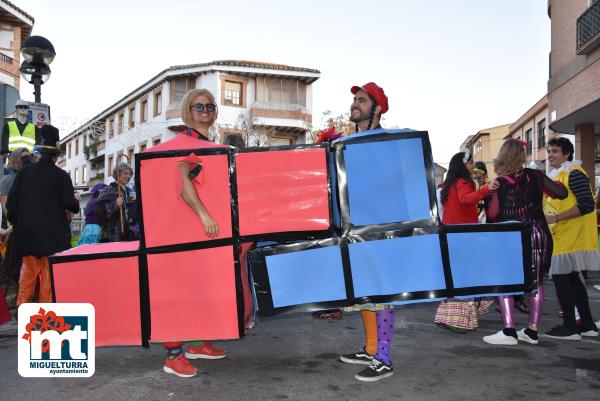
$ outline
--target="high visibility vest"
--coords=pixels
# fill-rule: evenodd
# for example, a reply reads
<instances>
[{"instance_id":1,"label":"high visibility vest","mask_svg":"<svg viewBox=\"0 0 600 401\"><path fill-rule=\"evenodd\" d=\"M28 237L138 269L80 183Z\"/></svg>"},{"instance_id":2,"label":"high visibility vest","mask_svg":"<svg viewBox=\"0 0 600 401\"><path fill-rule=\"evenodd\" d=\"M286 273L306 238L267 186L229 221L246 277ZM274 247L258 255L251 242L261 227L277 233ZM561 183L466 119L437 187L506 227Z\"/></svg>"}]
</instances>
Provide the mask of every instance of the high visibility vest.
<instances>
[{"instance_id":1,"label":"high visibility vest","mask_svg":"<svg viewBox=\"0 0 600 401\"><path fill-rule=\"evenodd\" d=\"M9 133L8 149L11 152L23 147L27 148L31 153L35 144L35 125L28 122L22 135L15 121L10 121L6 124L8 125Z\"/></svg>"},{"instance_id":2,"label":"high visibility vest","mask_svg":"<svg viewBox=\"0 0 600 401\"><path fill-rule=\"evenodd\" d=\"M598 251L598 245L597 240L598 236L596 215L595 211L575 218L566 220L562 220L550 226L554 243L553 251L553 255L558 255L571 253L581 251ZM587 176L586 172L579 166L573 162L572 167L569 171L562 170L554 179L564 184L568 190L568 194L567 198L562 200L546 197L544 201L544 207L546 214L558 214L570 209L578 204L575 196L569 186L569 173L573 170L578 170Z\"/></svg>"}]
</instances>

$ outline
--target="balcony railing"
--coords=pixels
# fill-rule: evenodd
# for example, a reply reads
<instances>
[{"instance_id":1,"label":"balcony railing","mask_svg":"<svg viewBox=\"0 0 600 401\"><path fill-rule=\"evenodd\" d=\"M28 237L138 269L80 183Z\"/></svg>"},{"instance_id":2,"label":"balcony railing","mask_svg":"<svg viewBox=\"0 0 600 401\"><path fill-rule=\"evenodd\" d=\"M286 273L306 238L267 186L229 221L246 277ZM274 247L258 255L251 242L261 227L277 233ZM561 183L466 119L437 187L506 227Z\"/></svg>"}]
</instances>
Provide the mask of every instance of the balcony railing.
<instances>
[{"instance_id":1,"label":"balcony railing","mask_svg":"<svg viewBox=\"0 0 600 401\"><path fill-rule=\"evenodd\" d=\"M283 111L287 111L307 113L307 110L305 106L297 104L281 103L262 102L256 101L252 107L256 109L270 110Z\"/></svg>"},{"instance_id":2,"label":"balcony railing","mask_svg":"<svg viewBox=\"0 0 600 401\"><path fill-rule=\"evenodd\" d=\"M595 1L577 20L577 53L587 53L600 44L600 1Z\"/></svg>"},{"instance_id":3,"label":"balcony railing","mask_svg":"<svg viewBox=\"0 0 600 401\"><path fill-rule=\"evenodd\" d=\"M7 62L5 63L12 64L14 59L9 56L2 53L0 53L0 61Z\"/></svg>"}]
</instances>

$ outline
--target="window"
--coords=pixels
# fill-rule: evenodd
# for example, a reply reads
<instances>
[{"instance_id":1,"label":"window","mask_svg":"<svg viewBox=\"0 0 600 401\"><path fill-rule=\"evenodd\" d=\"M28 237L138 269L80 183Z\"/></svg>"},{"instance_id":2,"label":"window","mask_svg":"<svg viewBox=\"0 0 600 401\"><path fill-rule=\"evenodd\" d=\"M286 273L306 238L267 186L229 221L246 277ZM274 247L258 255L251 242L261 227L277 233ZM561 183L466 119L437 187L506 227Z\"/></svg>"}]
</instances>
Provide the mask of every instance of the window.
<instances>
[{"instance_id":1,"label":"window","mask_svg":"<svg viewBox=\"0 0 600 401\"><path fill-rule=\"evenodd\" d=\"M306 106L306 84L296 80L286 79L270 78L265 80L266 91L267 91L266 101L272 103L296 104L299 105Z\"/></svg>"},{"instance_id":2,"label":"window","mask_svg":"<svg viewBox=\"0 0 600 401\"><path fill-rule=\"evenodd\" d=\"M71 142L68 142L67 145L67 158L71 158Z\"/></svg>"},{"instance_id":3,"label":"window","mask_svg":"<svg viewBox=\"0 0 600 401\"><path fill-rule=\"evenodd\" d=\"M294 143L291 137L279 137L273 136L271 138L269 146L276 146L293 145Z\"/></svg>"},{"instance_id":4,"label":"window","mask_svg":"<svg viewBox=\"0 0 600 401\"><path fill-rule=\"evenodd\" d=\"M87 148L87 134L84 134L83 137L83 148L85 149L86 146Z\"/></svg>"},{"instance_id":5,"label":"window","mask_svg":"<svg viewBox=\"0 0 600 401\"><path fill-rule=\"evenodd\" d=\"M154 138L152 142L152 146L155 146L161 143L161 138L159 137L155 138Z\"/></svg>"},{"instance_id":6,"label":"window","mask_svg":"<svg viewBox=\"0 0 600 401\"><path fill-rule=\"evenodd\" d=\"M82 183L86 183L88 181L87 176L87 166L83 166L82 169Z\"/></svg>"},{"instance_id":7,"label":"window","mask_svg":"<svg viewBox=\"0 0 600 401\"><path fill-rule=\"evenodd\" d=\"M119 134L123 133L124 127L124 112L120 112L118 115L117 132Z\"/></svg>"},{"instance_id":8,"label":"window","mask_svg":"<svg viewBox=\"0 0 600 401\"><path fill-rule=\"evenodd\" d=\"M148 103L147 99L141 101L140 122L144 122L147 121L148 115Z\"/></svg>"},{"instance_id":9,"label":"window","mask_svg":"<svg viewBox=\"0 0 600 401\"><path fill-rule=\"evenodd\" d=\"M77 138L75 141L74 149L75 147L74 154L76 156L78 155L79 141Z\"/></svg>"},{"instance_id":10,"label":"window","mask_svg":"<svg viewBox=\"0 0 600 401\"><path fill-rule=\"evenodd\" d=\"M108 138L111 139L114 135L114 121L113 119L109 119L110 120L107 120Z\"/></svg>"},{"instance_id":11,"label":"window","mask_svg":"<svg viewBox=\"0 0 600 401\"><path fill-rule=\"evenodd\" d=\"M474 154L477 154L481 152L482 150L482 141L483 140L479 139L475 142L474 147Z\"/></svg>"},{"instance_id":12,"label":"window","mask_svg":"<svg viewBox=\"0 0 600 401\"><path fill-rule=\"evenodd\" d=\"M173 82L173 88L172 92L174 101L175 100L181 100L185 94L187 90L186 89L186 81L182 79L178 79Z\"/></svg>"},{"instance_id":13,"label":"window","mask_svg":"<svg viewBox=\"0 0 600 401\"><path fill-rule=\"evenodd\" d=\"M78 185L79 183L79 170L76 168L74 171L74 185Z\"/></svg>"},{"instance_id":14,"label":"window","mask_svg":"<svg viewBox=\"0 0 600 401\"><path fill-rule=\"evenodd\" d=\"M171 81L170 98L171 102L174 101L178 101L182 100L186 92L194 88L195 84L195 78L190 78L186 79L180 78L182 79L176 79Z\"/></svg>"},{"instance_id":15,"label":"window","mask_svg":"<svg viewBox=\"0 0 600 401\"><path fill-rule=\"evenodd\" d=\"M129 108L128 113L128 126L130 129L134 127L135 123L135 105L133 105Z\"/></svg>"},{"instance_id":16,"label":"window","mask_svg":"<svg viewBox=\"0 0 600 401\"><path fill-rule=\"evenodd\" d=\"M147 147L147 143L142 143L144 144L140 144L140 152L141 152L145 151Z\"/></svg>"},{"instance_id":17,"label":"window","mask_svg":"<svg viewBox=\"0 0 600 401\"><path fill-rule=\"evenodd\" d=\"M130 147L127 151L128 163L131 167L132 166L134 165L134 147Z\"/></svg>"},{"instance_id":18,"label":"window","mask_svg":"<svg viewBox=\"0 0 600 401\"><path fill-rule=\"evenodd\" d=\"M162 93L159 91L154 94L153 116L161 115L162 111Z\"/></svg>"},{"instance_id":19,"label":"window","mask_svg":"<svg viewBox=\"0 0 600 401\"><path fill-rule=\"evenodd\" d=\"M525 133L525 140L527 144L527 155L531 155L532 153L532 129L528 129Z\"/></svg>"},{"instance_id":20,"label":"window","mask_svg":"<svg viewBox=\"0 0 600 401\"><path fill-rule=\"evenodd\" d=\"M538 135L537 141L538 139L537 148L541 149L545 148L545 135L546 123L544 118L543 120L539 121L537 125Z\"/></svg>"},{"instance_id":21,"label":"window","mask_svg":"<svg viewBox=\"0 0 600 401\"><path fill-rule=\"evenodd\" d=\"M224 86L224 104L229 105L237 105L237 106L241 105L242 91L242 83L239 82L225 81Z\"/></svg>"},{"instance_id":22,"label":"window","mask_svg":"<svg viewBox=\"0 0 600 401\"><path fill-rule=\"evenodd\" d=\"M110 176L112 175L113 165L113 161L114 159L112 155L108 157L108 174L106 175Z\"/></svg>"}]
</instances>

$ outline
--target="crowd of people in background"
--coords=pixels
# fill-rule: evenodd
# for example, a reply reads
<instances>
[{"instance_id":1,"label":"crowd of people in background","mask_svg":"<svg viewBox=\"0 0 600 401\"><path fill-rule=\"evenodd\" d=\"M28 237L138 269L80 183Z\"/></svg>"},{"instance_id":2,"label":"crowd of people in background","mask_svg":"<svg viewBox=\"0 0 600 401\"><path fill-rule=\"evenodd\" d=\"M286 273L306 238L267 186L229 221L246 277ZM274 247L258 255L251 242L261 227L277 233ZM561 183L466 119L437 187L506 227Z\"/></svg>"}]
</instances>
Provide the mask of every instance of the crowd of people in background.
<instances>
[{"instance_id":1,"label":"crowd of people in background","mask_svg":"<svg viewBox=\"0 0 600 401\"><path fill-rule=\"evenodd\" d=\"M551 139L547 146L549 164L553 169L549 176L540 170L525 168L527 143L517 139L507 139L494 160L494 168L497 178L490 183L486 180L487 168L481 161L475 166L468 151L456 153L452 158L446 178L438 193L438 202L443 224L519 221L531 225L532 263L528 272L527 305L521 299L509 294L497 298L503 328L495 334L483 337L484 342L494 345L517 345L519 341L535 345L539 343L539 331L544 302L544 277L552 277L564 322L545 332L546 337L578 341L582 336L599 336L599 326L592 317L582 272L600 271L597 216L592 189L586 171L573 159L574 151L572 143L565 137ZM434 321L440 325L458 333L464 333L477 327L477 313L486 313L489 300L450 299L440 303ZM529 314L528 326L517 331L515 325L514 308Z\"/></svg>"}]
</instances>

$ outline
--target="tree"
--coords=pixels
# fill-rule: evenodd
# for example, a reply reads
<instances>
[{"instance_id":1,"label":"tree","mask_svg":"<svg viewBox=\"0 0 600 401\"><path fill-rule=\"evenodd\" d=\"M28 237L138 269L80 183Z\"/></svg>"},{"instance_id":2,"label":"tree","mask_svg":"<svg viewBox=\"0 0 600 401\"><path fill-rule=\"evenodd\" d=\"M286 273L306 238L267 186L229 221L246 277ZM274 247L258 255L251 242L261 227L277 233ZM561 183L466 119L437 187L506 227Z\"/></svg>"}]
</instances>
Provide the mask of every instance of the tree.
<instances>
[{"instance_id":1,"label":"tree","mask_svg":"<svg viewBox=\"0 0 600 401\"><path fill-rule=\"evenodd\" d=\"M335 116L333 114L331 110L327 110L322 113L321 122L320 126L323 127L320 129L327 129L335 126L337 131L349 133L353 133L356 131L353 124L350 120L350 112L348 111Z\"/></svg>"},{"instance_id":2,"label":"tree","mask_svg":"<svg viewBox=\"0 0 600 401\"><path fill-rule=\"evenodd\" d=\"M256 118L251 115L242 112L238 116L237 121L236 119L235 129L241 131L243 134L243 138L247 147L254 146L260 147L264 147L269 145L266 135L256 131Z\"/></svg>"}]
</instances>

